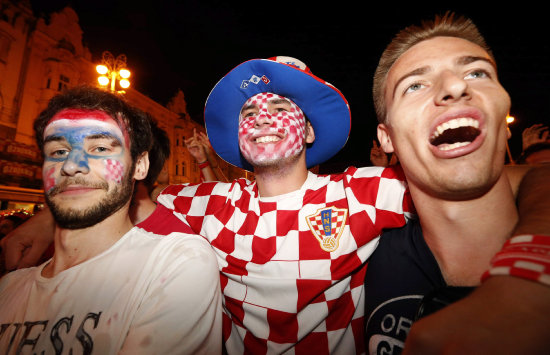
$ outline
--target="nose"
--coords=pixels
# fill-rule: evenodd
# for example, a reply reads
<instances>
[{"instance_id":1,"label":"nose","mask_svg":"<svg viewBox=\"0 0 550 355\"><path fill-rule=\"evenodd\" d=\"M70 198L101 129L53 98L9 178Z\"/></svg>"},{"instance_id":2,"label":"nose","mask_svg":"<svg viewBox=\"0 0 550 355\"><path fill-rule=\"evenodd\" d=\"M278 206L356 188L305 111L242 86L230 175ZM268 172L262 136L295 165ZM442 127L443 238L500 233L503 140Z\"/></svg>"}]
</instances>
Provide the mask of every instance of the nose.
<instances>
[{"instance_id":1,"label":"nose","mask_svg":"<svg viewBox=\"0 0 550 355\"><path fill-rule=\"evenodd\" d=\"M65 176L73 176L78 173L87 174L89 171L89 167L87 158L82 150L77 149L73 149L69 154L66 160L63 164L61 171L61 174Z\"/></svg>"},{"instance_id":2,"label":"nose","mask_svg":"<svg viewBox=\"0 0 550 355\"><path fill-rule=\"evenodd\" d=\"M442 105L456 102L462 100L471 98L470 88L467 81L463 78L459 76L454 73L448 71L441 74L440 82L439 86L439 90L436 97L436 103Z\"/></svg>"},{"instance_id":3,"label":"nose","mask_svg":"<svg viewBox=\"0 0 550 355\"><path fill-rule=\"evenodd\" d=\"M255 128L259 128L263 126L270 126L273 122L273 118L270 113L266 110L262 110L256 117L254 124Z\"/></svg>"}]
</instances>

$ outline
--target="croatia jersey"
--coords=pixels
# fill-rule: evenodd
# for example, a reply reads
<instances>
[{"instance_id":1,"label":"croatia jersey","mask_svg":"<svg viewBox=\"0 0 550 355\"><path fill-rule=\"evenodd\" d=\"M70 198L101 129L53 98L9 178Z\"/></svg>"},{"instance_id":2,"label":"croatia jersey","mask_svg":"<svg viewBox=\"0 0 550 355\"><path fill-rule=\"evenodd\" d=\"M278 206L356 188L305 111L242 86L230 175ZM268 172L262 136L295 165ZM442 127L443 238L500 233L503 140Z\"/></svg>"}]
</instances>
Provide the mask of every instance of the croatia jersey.
<instances>
[{"instance_id":1,"label":"croatia jersey","mask_svg":"<svg viewBox=\"0 0 550 355\"><path fill-rule=\"evenodd\" d=\"M184 222L209 241L217 255L224 298L224 342L229 354L255 353L266 354L287 352L299 354L364 353L364 305L365 299L364 280L367 260L374 250L383 229L399 227L406 223L406 216L413 210L402 170L396 167L384 168L376 167L358 168L350 167L342 174L318 175L309 172L307 179L300 189L286 194L267 198L259 196L256 184L242 178L231 183L211 182L197 184L168 186L158 198L159 206L150 220L156 221L142 227L162 234L172 229L175 223Z\"/></svg>"}]
</instances>

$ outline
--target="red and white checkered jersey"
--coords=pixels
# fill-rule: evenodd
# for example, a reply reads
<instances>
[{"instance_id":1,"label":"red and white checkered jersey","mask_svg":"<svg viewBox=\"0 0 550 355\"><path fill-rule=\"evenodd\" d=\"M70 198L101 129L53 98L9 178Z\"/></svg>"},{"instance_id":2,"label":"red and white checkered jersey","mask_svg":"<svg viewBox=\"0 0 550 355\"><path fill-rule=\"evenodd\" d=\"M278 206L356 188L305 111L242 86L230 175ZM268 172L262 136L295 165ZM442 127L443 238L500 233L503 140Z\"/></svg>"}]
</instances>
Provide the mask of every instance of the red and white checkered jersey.
<instances>
[{"instance_id":1,"label":"red and white checkered jersey","mask_svg":"<svg viewBox=\"0 0 550 355\"><path fill-rule=\"evenodd\" d=\"M190 185L176 185L166 188L158 199L159 205L148 228L160 234L162 229L169 230L175 216L189 224L194 231L208 239L217 254L224 297L224 341L229 354L249 353L260 354L289 352L299 354L364 353L364 280L367 259L376 247L382 229L400 227L406 223L405 215L413 210L402 170L398 168L352 168L341 174L321 176L310 172L304 185L297 191L274 197L264 198L259 196L256 184L244 179L228 183L213 182Z\"/></svg>"}]
</instances>

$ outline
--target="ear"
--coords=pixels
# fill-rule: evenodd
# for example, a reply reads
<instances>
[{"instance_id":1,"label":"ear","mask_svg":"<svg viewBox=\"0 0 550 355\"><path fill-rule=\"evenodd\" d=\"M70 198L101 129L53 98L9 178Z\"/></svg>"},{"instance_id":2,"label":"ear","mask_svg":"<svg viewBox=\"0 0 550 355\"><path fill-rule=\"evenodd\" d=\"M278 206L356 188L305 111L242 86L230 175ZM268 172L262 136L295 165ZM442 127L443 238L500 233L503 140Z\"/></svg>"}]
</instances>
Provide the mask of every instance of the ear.
<instances>
[{"instance_id":1,"label":"ear","mask_svg":"<svg viewBox=\"0 0 550 355\"><path fill-rule=\"evenodd\" d=\"M306 143L313 143L315 140L315 134L314 129L310 122L308 121L306 122L305 131L305 139Z\"/></svg>"},{"instance_id":2,"label":"ear","mask_svg":"<svg viewBox=\"0 0 550 355\"><path fill-rule=\"evenodd\" d=\"M389 132L389 131L388 127L384 124L378 124L377 129L377 136L380 143L380 145L384 151L384 152L389 153L393 153L394 149Z\"/></svg>"},{"instance_id":3,"label":"ear","mask_svg":"<svg viewBox=\"0 0 550 355\"><path fill-rule=\"evenodd\" d=\"M142 180L146 177L148 172L149 166L148 152L144 152L141 156L139 156L137 160L135 165L134 178L136 180Z\"/></svg>"}]
</instances>

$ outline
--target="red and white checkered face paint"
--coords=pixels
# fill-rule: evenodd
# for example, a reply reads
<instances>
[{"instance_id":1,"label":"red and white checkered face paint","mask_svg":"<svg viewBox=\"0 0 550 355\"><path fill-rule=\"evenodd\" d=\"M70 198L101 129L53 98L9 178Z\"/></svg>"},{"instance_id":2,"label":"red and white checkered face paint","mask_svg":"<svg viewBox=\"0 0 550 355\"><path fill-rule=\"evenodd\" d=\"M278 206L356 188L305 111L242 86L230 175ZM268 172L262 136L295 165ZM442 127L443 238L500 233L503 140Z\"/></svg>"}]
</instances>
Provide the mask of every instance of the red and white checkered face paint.
<instances>
[{"instance_id":1,"label":"red and white checkered face paint","mask_svg":"<svg viewBox=\"0 0 550 355\"><path fill-rule=\"evenodd\" d=\"M120 161L113 159L106 159L104 160L105 170L104 174L107 181L113 181L117 183L121 183L124 173L124 169L123 165Z\"/></svg>"},{"instance_id":2,"label":"red and white checkered face paint","mask_svg":"<svg viewBox=\"0 0 550 355\"><path fill-rule=\"evenodd\" d=\"M305 116L299 107L292 101L282 96L270 93L261 93L250 98L243 106L239 119L239 146L245 159L254 166L270 165L281 161L286 158L293 157L300 153L305 147Z\"/></svg>"}]
</instances>

